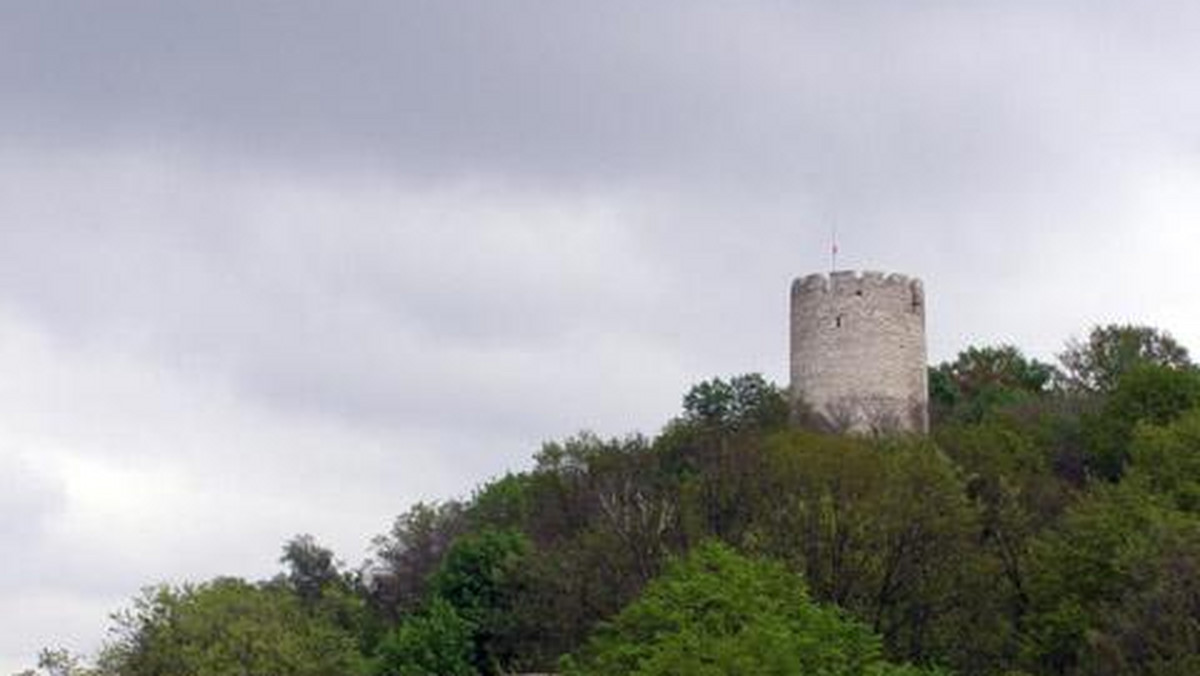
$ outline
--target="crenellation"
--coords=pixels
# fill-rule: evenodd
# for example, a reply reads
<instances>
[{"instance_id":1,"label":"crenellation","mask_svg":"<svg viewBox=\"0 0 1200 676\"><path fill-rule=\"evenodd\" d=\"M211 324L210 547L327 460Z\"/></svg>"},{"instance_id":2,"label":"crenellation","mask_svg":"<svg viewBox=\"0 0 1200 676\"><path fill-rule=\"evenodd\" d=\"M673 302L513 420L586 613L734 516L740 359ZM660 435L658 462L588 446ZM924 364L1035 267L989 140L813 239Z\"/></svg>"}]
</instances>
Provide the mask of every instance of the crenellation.
<instances>
[{"instance_id":1,"label":"crenellation","mask_svg":"<svg viewBox=\"0 0 1200 676\"><path fill-rule=\"evenodd\" d=\"M920 285L920 280L902 274L873 271L861 271L842 270L829 273L815 273L796 279L793 284L793 288L830 293L852 294L860 290L881 290L904 289L913 285Z\"/></svg>"},{"instance_id":2,"label":"crenellation","mask_svg":"<svg viewBox=\"0 0 1200 676\"><path fill-rule=\"evenodd\" d=\"M793 292L800 290L814 291L816 290L827 291L829 287L829 280L827 276L823 274L817 273L808 275L805 277L796 279L793 284Z\"/></svg>"}]
</instances>

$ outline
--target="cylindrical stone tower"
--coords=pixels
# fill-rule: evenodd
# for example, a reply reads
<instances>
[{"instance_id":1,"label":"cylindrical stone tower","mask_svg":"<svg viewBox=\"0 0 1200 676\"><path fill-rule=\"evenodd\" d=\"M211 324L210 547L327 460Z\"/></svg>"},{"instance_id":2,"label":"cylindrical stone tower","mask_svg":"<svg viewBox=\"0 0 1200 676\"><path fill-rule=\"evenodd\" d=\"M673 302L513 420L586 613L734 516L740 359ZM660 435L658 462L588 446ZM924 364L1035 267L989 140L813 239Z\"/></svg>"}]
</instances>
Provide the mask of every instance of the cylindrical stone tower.
<instances>
[{"instance_id":1,"label":"cylindrical stone tower","mask_svg":"<svg viewBox=\"0 0 1200 676\"><path fill-rule=\"evenodd\" d=\"M875 433L928 431L927 356L925 334L925 307L922 283L917 279L895 274L841 271L828 275L814 274L794 281L791 292L791 394L794 412L799 418L812 420L831 430Z\"/></svg>"}]
</instances>

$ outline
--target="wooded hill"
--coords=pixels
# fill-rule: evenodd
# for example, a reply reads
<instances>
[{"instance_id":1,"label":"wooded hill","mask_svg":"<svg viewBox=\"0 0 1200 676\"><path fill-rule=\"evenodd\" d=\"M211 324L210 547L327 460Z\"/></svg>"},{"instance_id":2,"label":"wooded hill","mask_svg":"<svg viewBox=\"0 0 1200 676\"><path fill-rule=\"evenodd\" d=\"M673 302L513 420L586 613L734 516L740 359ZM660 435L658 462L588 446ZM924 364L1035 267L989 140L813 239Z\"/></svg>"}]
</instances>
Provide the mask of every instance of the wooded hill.
<instances>
[{"instance_id":1,"label":"wooded hill","mask_svg":"<svg viewBox=\"0 0 1200 676\"><path fill-rule=\"evenodd\" d=\"M414 505L374 542L372 560L350 569L306 535L285 544L278 578L256 582L227 579L149 590L114 620L113 638L98 658L85 664L62 651L46 651L39 672L133 676L494 674L561 671L571 674L733 674L1200 675L1200 375L1182 347L1160 330L1110 325L1067 347L1055 366L1027 358L1013 346L973 348L930 370L931 436L853 437L791 425L784 391L755 374L699 383L684 396L682 413L657 435L607 439L585 434L544 445L529 470L491 481L466 500Z\"/></svg>"}]
</instances>

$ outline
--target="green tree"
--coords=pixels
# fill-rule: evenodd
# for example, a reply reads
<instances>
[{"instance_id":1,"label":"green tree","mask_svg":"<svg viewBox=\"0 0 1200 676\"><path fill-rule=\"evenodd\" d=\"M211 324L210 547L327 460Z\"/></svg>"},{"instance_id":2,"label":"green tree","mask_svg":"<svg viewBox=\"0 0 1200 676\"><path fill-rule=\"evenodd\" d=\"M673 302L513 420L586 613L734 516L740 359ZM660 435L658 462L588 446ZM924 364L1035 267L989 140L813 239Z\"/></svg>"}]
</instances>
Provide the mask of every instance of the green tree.
<instances>
[{"instance_id":1,"label":"green tree","mask_svg":"<svg viewBox=\"0 0 1200 676\"><path fill-rule=\"evenodd\" d=\"M442 503L417 503L396 519L389 533L373 539L374 557L365 564L369 598L376 613L394 624L405 613L419 609L427 595L428 580L441 563L446 550L465 527L464 508L459 502L450 501Z\"/></svg>"},{"instance_id":2,"label":"green tree","mask_svg":"<svg viewBox=\"0 0 1200 676\"><path fill-rule=\"evenodd\" d=\"M1093 327L1086 341L1070 340L1059 358L1062 368L1063 384L1067 389L1082 392L1103 393L1112 391L1126 372L1140 364L1153 364L1176 369L1190 369L1194 366L1185 347L1181 345L1168 333L1152 327L1124 324L1110 324Z\"/></svg>"},{"instance_id":3,"label":"green tree","mask_svg":"<svg viewBox=\"0 0 1200 676\"><path fill-rule=\"evenodd\" d=\"M929 371L931 417L935 423L951 420L978 422L995 410L1029 400L1045 393L1056 372L1052 366L1026 357L1015 346L1003 345L995 347L971 347L959 353L954 361L941 363Z\"/></svg>"},{"instance_id":4,"label":"green tree","mask_svg":"<svg viewBox=\"0 0 1200 676\"><path fill-rule=\"evenodd\" d=\"M64 648L46 648L39 652L36 670L26 670L18 673L13 676L104 676L104 672L99 669L87 665L86 660Z\"/></svg>"},{"instance_id":5,"label":"green tree","mask_svg":"<svg viewBox=\"0 0 1200 676\"><path fill-rule=\"evenodd\" d=\"M1145 425L1138 428L1131 446L1131 457L1129 470L1125 481L1166 499L1176 508L1186 512L1200 514L1200 409L1192 409L1170 425Z\"/></svg>"},{"instance_id":6,"label":"green tree","mask_svg":"<svg viewBox=\"0 0 1200 676\"><path fill-rule=\"evenodd\" d=\"M1089 466L1095 475L1113 481L1121 477L1129 457L1130 447L1135 430L1139 424L1164 425L1200 404L1200 373L1190 369L1182 370L1160 365L1144 363L1130 367L1122 376L1114 389L1108 396L1099 412L1085 417L1084 428L1089 450Z\"/></svg>"},{"instance_id":7,"label":"green tree","mask_svg":"<svg viewBox=\"0 0 1200 676\"><path fill-rule=\"evenodd\" d=\"M903 439L873 441L852 437L833 437L796 432L771 438L765 449L766 460L757 488L744 495L756 517L745 541L749 547L788 562L803 573L817 600L839 604L881 634L891 655L921 661L932 656L945 657L968 646L978 654L996 650L993 639L1004 638L994 630L997 604L996 586L991 579L1000 573L980 559L978 515L967 497L961 476L949 458L926 441ZM966 644L962 637L972 631L988 639Z\"/></svg>"},{"instance_id":8,"label":"green tree","mask_svg":"<svg viewBox=\"0 0 1200 676\"><path fill-rule=\"evenodd\" d=\"M471 622L460 616L448 602L435 597L425 610L405 618L403 622L383 639L377 651L372 671L375 676L473 676L478 673L472 664L474 627Z\"/></svg>"},{"instance_id":9,"label":"green tree","mask_svg":"<svg viewBox=\"0 0 1200 676\"><path fill-rule=\"evenodd\" d=\"M1129 482L1116 486L1100 485L1067 513L1062 521L1035 543L1031 590L1033 606L1025 631L1025 656L1029 669L1040 673L1074 675L1105 674L1116 676L1184 674L1195 673L1200 652L1200 522L1193 516L1175 510Z\"/></svg>"},{"instance_id":10,"label":"green tree","mask_svg":"<svg viewBox=\"0 0 1200 676\"><path fill-rule=\"evenodd\" d=\"M504 530L524 530L528 525L533 507L535 479L528 473L509 473L503 477L491 481L475 491L466 509L466 520L470 530L477 531L490 528Z\"/></svg>"},{"instance_id":11,"label":"green tree","mask_svg":"<svg viewBox=\"0 0 1200 676\"><path fill-rule=\"evenodd\" d=\"M621 439L604 439L585 433L544 445L536 457L536 466L528 481L528 519L524 531L537 549L537 556L528 557L523 568L524 584L514 614L528 640L523 641L522 662L530 671L550 671L559 656L578 647L597 620L612 615L629 602L660 570L663 557L678 546L677 480L681 471L673 456L637 435Z\"/></svg>"},{"instance_id":12,"label":"green tree","mask_svg":"<svg viewBox=\"0 0 1200 676\"><path fill-rule=\"evenodd\" d=\"M772 430L782 428L787 422L789 410L787 396L782 390L758 374L745 374L734 377L727 381L717 378L702 382L692 387L684 397L684 421L707 428L727 431L750 430Z\"/></svg>"},{"instance_id":13,"label":"green tree","mask_svg":"<svg viewBox=\"0 0 1200 676\"><path fill-rule=\"evenodd\" d=\"M546 443L536 457L537 469L532 478L531 492L539 508L531 510L527 531L541 547L565 538L585 535L588 531L603 531L614 539L623 560L628 557L637 568L643 582L657 572L657 561L664 552L664 536L673 525L676 512L672 491L674 478L668 455L653 447L641 436L603 440L589 432L558 442Z\"/></svg>"},{"instance_id":14,"label":"green tree","mask_svg":"<svg viewBox=\"0 0 1200 676\"><path fill-rule=\"evenodd\" d=\"M802 579L788 572L779 564L745 558L724 545L712 542L699 546L686 557L675 562L663 576L650 584L640 598L599 629L585 649L563 661L563 672L571 676L668 676L770 675L871 676L932 673L911 667L888 664L881 656L879 640L864 626L849 619L836 609L819 606L809 599Z\"/></svg>"},{"instance_id":15,"label":"green tree","mask_svg":"<svg viewBox=\"0 0 1200 676\"><path fill-rule=\"evenodd\" d=\"M274 676L278 674L322 676L363 674L364 665L355 636L325 618L306 612L297 596L286 589L270 585L253 585L236 579L224 578L203 584L178 588L165 586L147 590L128 610L116 616L115 639L106 647L102 662L111 673L121 676Z\"/></svg>"},{"instance_id":16,"label":"green tree","mask_svg":"<svg viewBox=\"0 0 1200 676\"><path fill-rule=\"evenodd\" d=\"M309 535L298 535L286 542L280 560L286 569L284 574L276 577L268 585L286 590L295 595L308 615L322 619L356 637L362 652L369 655L385 629L385 624L377 615L369 612L366 591L357 573L345 572L330 550L320 545Z\"/></svg>"},{"instance_id":17,"label":"green tree","mask_svg":"<svg viewBox=\"0 0 1200 676\"><path fill-rule=\"evenodd\" d=\"M998 578L989 587L988 595L1007 616L1008 628L1018 631L1029 604L1030 547L1034 538L1057 521L1072 500L1069 486L1060 481L1051 470L1052 451L1039 445L1039 430L1025 428L1013 420L995 420L977 424L948 426L937 431L937 443L958 467L964 480L966 493L976 508L979 520L979 553L995 561Z\"/></svg>"},{"instance_id":18,"label":"green tree","mask_svg":"<svg viewBox=\"0 0 1200 676\"><path fill-rule=\"evenodd\" d=\"M488 530L459 538L448 551L441 566L432 578L431 590L435 598L444 601L473 628L472 639L474 646L472 661L477 669L488 674L500 672L518 657L515 648L519 628L514 626L513 603L523 581L521 574L530 546L525 536L517 532Z\"/></svg>"},{"instance_id":19,"label":"green tree","mask_svg":"<svg viewBox=\"0 0 1200 676\"><path fill-rule=\"evenodd\" d=\"M678 516L682 521L686 541L711 536L737 542L742 537L750 519L746 500L752 479L761 463L759 451L764 437L786 429L790 410L785 392L755 373L724 380L717 378L694 385L684 396L684 415L668 424L654 444L654 449L662 458L673 485L661 492L679 494Z\"/></svg>"},{"instance_id":20,"label":"green tree","mask_svg":"<svg viewBox=\"0 0 1200 676\"><path fill-rule=\"evenodd\" d=\"M336 565L332 551L319 545L311 535L303 534L294 537L285 544L279 561L287 567L286 581L299 597L307 603L315 603L327 588L341 584L344 580Z\"/></svg>"}]
</instances>

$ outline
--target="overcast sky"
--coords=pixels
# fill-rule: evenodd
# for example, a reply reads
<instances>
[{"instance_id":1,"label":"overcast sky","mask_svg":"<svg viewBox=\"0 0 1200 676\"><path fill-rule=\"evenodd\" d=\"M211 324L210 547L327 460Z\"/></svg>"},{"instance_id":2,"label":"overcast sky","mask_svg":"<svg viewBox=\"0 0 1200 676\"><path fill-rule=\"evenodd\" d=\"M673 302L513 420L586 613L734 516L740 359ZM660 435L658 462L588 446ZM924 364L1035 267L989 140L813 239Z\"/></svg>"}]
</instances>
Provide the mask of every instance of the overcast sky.
<instances>
[{"instance_id":1,"label":"overcast sky","mask_svg":"<svg viewBox=\"0 0 1200 676\"><path fill-rule=\"evenodd\" d=\"M28 665L41 645L95 650L112 613L148 583L273 574L282 542L307 531L357 565L371 540L414 500L466 496L479 480L526 466L542 441L582 430L652 433L675 412L688 385L706 377L756 371L785 382L787 290L792 277L828 268L830 230L836 223L844 267L906 272L926 280L931 359L942 360L968 344L1011 342L1044 359L1093 324L1123 319L1160 326L1200 349L1200 160L1200 6L1195 3L1015 2L430 2L6 1L0 15L0 675Z\"/></svg>"}]
</instances>

